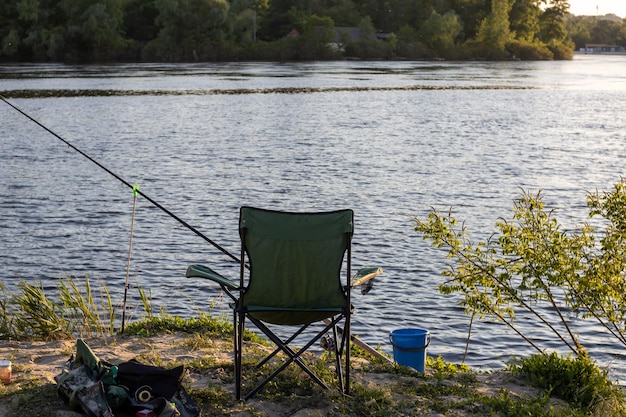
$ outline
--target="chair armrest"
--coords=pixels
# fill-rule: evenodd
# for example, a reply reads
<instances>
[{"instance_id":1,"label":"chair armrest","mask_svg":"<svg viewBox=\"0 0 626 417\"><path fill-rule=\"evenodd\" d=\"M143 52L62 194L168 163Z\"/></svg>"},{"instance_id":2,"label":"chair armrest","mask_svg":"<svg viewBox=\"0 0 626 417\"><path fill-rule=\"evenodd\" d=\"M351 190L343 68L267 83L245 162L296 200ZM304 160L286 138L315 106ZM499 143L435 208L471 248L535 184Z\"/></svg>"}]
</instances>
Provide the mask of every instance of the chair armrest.
<instances>
[{"instance_id":1,"label":"chair armrest","mask_svg":"<svg viewBox=\"0 0 626 417\"><path fill-rule=\"evenodd\" d=\"M351 281L351 287L355 287L363 284L374 278L382 273L383 269L379 267L370 267L364 268L359 269L353 277Z\"/></svg>"},{"instance_id":2,"label":"chair armrest","mask_svg":"<svg viewBox=\"0 0 626 417\"><path fill-rule=\"evenodd\" d=\"M231 290L235 290L239 288L238 284L231 280L223 276L209 268L201 265L191 265L187 268L186 275L187 278L193 277L197 277L206 278L215 282Z\"/></svg>"}]
</instances>

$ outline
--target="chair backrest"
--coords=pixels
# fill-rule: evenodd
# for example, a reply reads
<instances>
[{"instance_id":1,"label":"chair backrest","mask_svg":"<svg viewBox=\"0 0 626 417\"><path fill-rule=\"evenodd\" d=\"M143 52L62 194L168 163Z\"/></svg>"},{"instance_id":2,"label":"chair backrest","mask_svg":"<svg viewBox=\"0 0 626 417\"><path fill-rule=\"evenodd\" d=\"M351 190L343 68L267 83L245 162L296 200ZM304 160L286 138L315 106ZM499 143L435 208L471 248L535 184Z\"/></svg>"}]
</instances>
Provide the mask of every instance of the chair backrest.
<instances>
[{"instance_id":1,"label":"chair backrest","mask_svg":"<svg viewBox=\"0 0 626 417\"><path fill-rule=\"evenodd\" d=\"M274 211L242 206L240 213L239 227L242 245L250 265L249 280L242 298L243 306L262 306L271 308L300 310L315 309L340 309L346 307L346 294L341 283L341 272L345 254L348 250L353 232L353 211L349 210L315 213L295 213ZM242 288L244 278L242 273Z\"/></svg>"}]
</instances>

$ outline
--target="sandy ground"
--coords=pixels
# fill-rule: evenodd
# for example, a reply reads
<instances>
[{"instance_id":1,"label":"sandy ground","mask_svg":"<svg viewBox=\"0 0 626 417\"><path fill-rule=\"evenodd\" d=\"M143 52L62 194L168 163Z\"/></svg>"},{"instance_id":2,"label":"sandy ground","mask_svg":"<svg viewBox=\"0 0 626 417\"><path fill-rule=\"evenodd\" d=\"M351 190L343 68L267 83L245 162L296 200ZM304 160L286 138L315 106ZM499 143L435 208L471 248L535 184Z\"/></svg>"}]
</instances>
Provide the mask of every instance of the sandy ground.
<instances>
[{"instance_id":1,"label":"sandy ground","mask_svg":"<svg viewBox=\"0 0 626 417\"><path fill-rule=\"evenodd\" d=\"M188 337L184 338L179 335L159 335L158 337L146 338L119 336L107 338L86 339L87 343L98 357L111 363L116 364L135 358L145 363L185 363L209 355L216 359L218 363L232 364L230 341L214 340L208 346L191 348ZM32 342L0 341L0 359L12 360L13 374L10 390L19 389L20 385L32 384L33 380L54 384L54 377L60 373L69 357L75 352L75 339L49 342ZM520 384L509 372L500 371L491 373L482 373L478 375L478 391L484 394L495 395L504 387L515 396L537 396L537 391L533 388ZM281 403L264 402L255 398L246 403L257 411L272 416L301 416L313 414L324 415L324 410L300 410L294 414L293 408L281 410ZM220 369L211 372L197 373L191 372L186 375L183 384L189 388L202 388L211 382L220 384L227 390L234 393L234 387L220 379ZM369 374L356 372L354 376L364 383L380 386L397 379L397 375L378 373ZM61 400L56 404L50 406L58 408L55 417L67 417L80 415L66 410ZM7 417L7 406L0 403L0 417ZM439 414L427 414L434 417Z\"/></svg>"}]
</instances>

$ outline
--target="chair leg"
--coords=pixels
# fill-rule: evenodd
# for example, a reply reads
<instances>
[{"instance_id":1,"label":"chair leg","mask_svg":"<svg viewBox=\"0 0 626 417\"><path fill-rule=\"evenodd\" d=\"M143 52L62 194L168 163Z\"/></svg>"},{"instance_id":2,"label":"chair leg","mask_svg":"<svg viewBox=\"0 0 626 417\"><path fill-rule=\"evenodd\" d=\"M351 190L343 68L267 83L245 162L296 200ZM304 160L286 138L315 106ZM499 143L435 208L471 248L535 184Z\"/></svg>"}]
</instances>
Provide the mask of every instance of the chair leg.
<instances>
[{"instance_id":1,"label":"chair leg","mask_svg":"<svg viewBox=\"0 0 626 417\"><path fill-rule=\"evenodd\" d=\"M345 344L346 350L345 355L346 359L345 368L345 388L344 393L349 396L350 386L350 365L351 343L351 314L349 311L346 315L345 324L345 332L342 337L345 338Z\"/></svg>"},{"instance_id":2,"label":"chair leg","mask_svg":"<svg viewBox=\"0 0 626 417\"><path fill-rule=\"evenodd\" d=\"M243 336L245 325L244 320L246 318L241 316L235 309L234 314L234 372L236 396L237 401L241 400L242 376L242 360L243 340Z\"/></svg>"},{"instance_id":3,"label":"chair leg","mask_svg":"<svg viewBox=\"0 0 626 417\"><path fill-rule=\"evenodd\" d=\"M338 334L337 325L333 325L333 330L334 349L335 359L336 373L337 375L339 388L341 392L344 392L344 388L343 373L341 361L341 351L339 342L338 338Z\"/></svg>"},{"instance_id":4,"label":"chair leg","mask_svg":"<svg viewBox=\"0 0 626 417\"><path fill-rule=\"evenodd\" d=\"M333 335L335 347L335 356L338 382L340 391L345 394L349 394L350 361L350 343L352 338L349 335L349 331L350 327L349 322L349 317L343 316L345 318L344 323L345 328L343 329L337 324L341 320L339 319L334 320L335 325L333 327ZM342 359L345 351L346 360L344 365L345 373L342 369ZM326 325L331 321L325 320Z\"/></svg>"}]
</instances>

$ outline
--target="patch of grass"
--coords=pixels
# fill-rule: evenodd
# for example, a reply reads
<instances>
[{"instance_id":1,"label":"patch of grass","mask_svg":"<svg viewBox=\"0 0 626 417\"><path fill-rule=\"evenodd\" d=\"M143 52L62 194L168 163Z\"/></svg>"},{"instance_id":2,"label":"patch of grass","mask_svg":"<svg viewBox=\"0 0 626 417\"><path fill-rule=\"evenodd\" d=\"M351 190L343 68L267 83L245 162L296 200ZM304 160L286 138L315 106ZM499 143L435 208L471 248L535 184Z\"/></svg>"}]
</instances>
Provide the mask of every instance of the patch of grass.
<instances>
[{"instance_id":1,"label":"patch of grass","mask_svg":"<svg viewBox=\"0 0 626 417\"><path fill-rule=\"evenodd\" d=\"M232 333L232 325L230 326L225 321L217 319L206 314L201 313L199 317L186 319L177 316L167 315L163 314L159 316L150 316L138 321L131 323L125 327L124 334L146 337L164 333L182 332L187 333L209 333L216 336L227 336Z\"/></svg>"},{"instance_id":2,"label":"patch of grass","mask_svg":"<svg viewBox=\"0 0 626 417\"><path fill-rule=\"evenodd\" d=\"M534 386L546 390L549 394L567 401L570 405L587 413L595 413L601 409L604 415L621 416L626 416L626 408L624 404L624 392L618 387L614 386L607 376L608 371L602 370L588 356L582 355L574 357L562 357L555 352L546 355L540 354L534 355L528 358L522 358L510 363L510 369L515 373L523 376L528 379L529 383Z\"/></svg>"},{"instance_id":3,"label":"patch of grass","mask_svg":"<svg viewBox=\"0 0 626 417\"><path fill-rule=\"evenodd\" d=\"M446 362L440 355L435 358L428 356L426 359L426 366L430 369L435 370L437 375L445 376L468 372L471 369L465 364L457 364Z\"/></svg>"},{"instance_id":4,"label":"patch of grass","mask_svg":"<svg viewBox=\"0 0 626 417\"><path fill-rule=\"evenodd\" d=\"M192 318L185 318L164 314L157 316L152 316L129 324L125 329L125 334L147 337L163 333L171 333L175 332L194 333L201 334L202 337L211 336L222 338L232 338L233 330L232 324L223 319L214 317L204 313L200 313L198 317ZM248 330L244 330L244 340L262 344L266 344L265 340L260 338L257 334Z\"/></svg>"},{"instance_id":5,"label":"patch of grass","mask_svg":"<svg viewBox=\"0 0 626 417\"><path fill-rule=\"evenodd\" d=\"M0 388L0 400L6 408L5 417L12 417L25 416L32 417L52 417L56 415L56 409L49 404L55 404L59 402L59 398L56 389L56 385L47 383L43 384L37 381L33 380L28 383L20 384L18 391L15 387L5 387L6 392Z\"/></svg>"},{"instance_id":6,"label":"patch of grass","mask_svg":"<svg viewBox=\"0 0 626 417\"><path fill-rule=\"evenodd\" d=\"M322 389L297 366L292 364L265 385L263 392L263 396L274 401L286 401L289 397L284 394L288 392L290 396L307 397L314 395L319 394ZM244 391L249 390L254 387L269 375L277 366L265 365L258 369L244 369ZM321 380L327 379L323 374ZM310 361L306 361L309 365L311 365ZM331 385L336 385L336 382Z\"/></svg>"},{"instance_id":7,"label":"patch of grass","mask_svg":"<svg viewBox=\"0 0 626 417\"><path fill-rule=\"evenodd\" d=\"M200 371L210 369L214 369L219 368L226 367L233 368L231 363L226 364L224 363L218 363L215 358L211 357L205 357L191 361L186 364L187 367Z\"/></svg>"},{"instance_id":8,"label":"patch of grass","mask_svg":"<svg viewBox=\"0 0 626 417\"><path fill-rule=\"evenodd\" d=\"M197 405L201 407L204 415L215 416L232 416L232 410L236 405L232 392L229 391L215 384L210 384L206 388L190 390L189 393L193 398Z\"/></svg>"},{"instance_id":9,"label":"patch of grass","mask_svg":"<svg viewBox=\"0 0 626 417\"><path fill-rule=\"evenodd\" d=\"M550 400L549 396L542 396L533 399L523 400L513 398L507 390L501 389L496 397L486 397L479 398L481 404L481 408L486 411L489 410L493 413L496 413L510 417L534 416L535 417L546 417L553 415L548 404Z\"/></svg>"},{"instance_id":10,"label":"patch of grass","mask_svg":"<svg viewBox=\"0 0 626 417\"><path fill-rule=\"evenodd\" d=\"M166 364L163 361L160 352L153 348L149 352L138 355L137 358L139 361L153 366L165 367Z\"/></svg>"},{"instance_id":11,"label":"patch of grass","mask_svg":"<svg viewBox=\"0 0 626 417\"><path fill-rule=\"evenodd\" d=\"M204 348L213 348L216 344L215 338L199 333L193 333L188 337L187 337L179 343L180 346L192 351L195 351Z\"/></svg>"},{"instance_id":12,"label":"patch of grass","mask_svg":"<svg viewBox=\"0 0 626 417\"><path fill-rule=\"evenodd\" d=\"M386 387L368 386L356 383L351 386L351 398L344 402L340 402L336 410L342 414L346 415L365 416L386 416L390 415L390 409L396 402L393 398L393 394L390 388Z\"/></svg>"}]
</instances>

